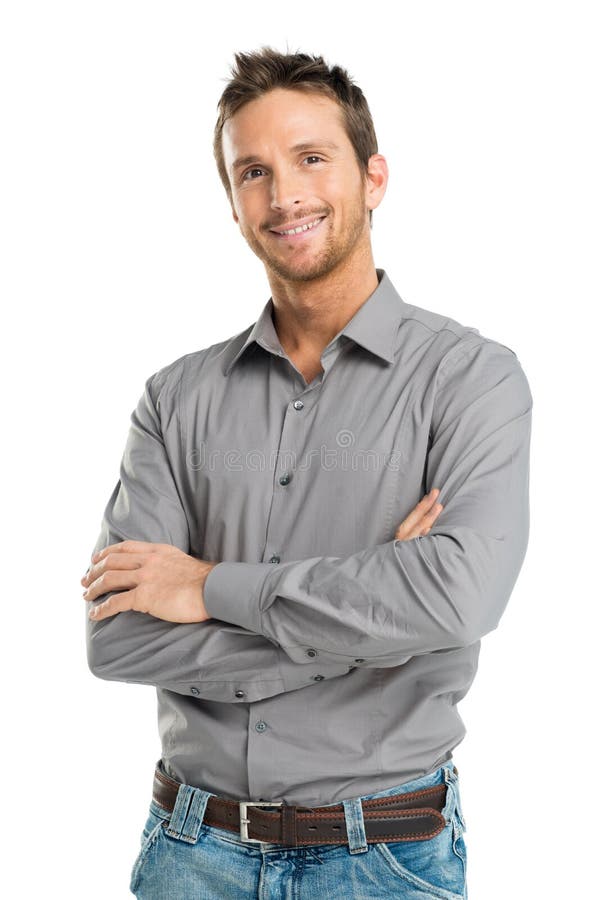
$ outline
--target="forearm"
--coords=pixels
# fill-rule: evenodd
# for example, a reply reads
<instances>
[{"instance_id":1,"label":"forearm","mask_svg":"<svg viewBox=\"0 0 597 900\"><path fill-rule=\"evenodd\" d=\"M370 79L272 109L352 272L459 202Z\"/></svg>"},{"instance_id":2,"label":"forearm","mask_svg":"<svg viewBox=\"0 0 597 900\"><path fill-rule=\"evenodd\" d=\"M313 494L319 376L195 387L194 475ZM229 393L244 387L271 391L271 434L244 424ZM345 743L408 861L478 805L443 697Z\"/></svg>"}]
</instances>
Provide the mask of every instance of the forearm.
<instances>
[{"instance_id":1,"label":"forearm","mask_svg":"<svg viewBox=\"0 0 597 900\"><path fill-rule=\"evenodd\" d=\"M319 557L280 564L274 568L263 564L222 562L209 573L203 590L207 613L260 634L279 645L294 662L308 662L307 648L314 647L322 660L377 667L400 665L413 656L471 644L496 627L505 608L525 556L529 527L529 456L532 400L526 379L515 356L500 346L481 346L457 359L439 388L427 462L427 487L439 485L443 512L429 534L407 542L391 541L343 558Z\"/></svg>"},{"instance_id":2,"label":"forearm","mask_svg":"<svg viewBox=\"0 0 597 900\"><path fill-rule=\"evenodd\" d=\"M315 648L321 661L382 667L401 665L412 656L470 644L497 626L523 558L525 541L503 543L462 527L406 542L391 541L346 558L320 557L279 566L274 573L257 564L222 563L211 571L206 583L206 609L230 622L234 622L280 645L289 658L298 663L309 663L308 649ZM232 587L243 585L247 603L234 605ZM478 564L469 567L467 556L473 552Z\"/></svg>"},{"instance_id":3,"label":"forearm","mask_svg":"<svg viewBox=\"0 0 597 900\"><path fill-rule=\"evenodd\" d=\"M191 624L174 624L134 611L126 611L96 623L87 618L87 656L89 668L95 676L107 680L155 685L179 693L222 702L250 702L316 684L321 674L327 679L347 674L350 667L346 664L309 660L308 666L297 665L269 640L237 626L214 620ZM95 603L101 602L108 595L102 595Z\"/></svg>"},{"instance_id":4,"label":"forearm","mask_svg":"<svg viewBox=\"0 0 597 900\"><path fill-rule=\"evenodd\" d=\"M85 603L87 660L91 672L101 679L156 685L180 693L223 702L253 701L316 684L315 676L338 677L350 671L348 665L322 663L316 658L306 666L297 666L269 640L237 626L214 620L189 624L178 624L130 609L96 622L87 613L115 592L109 591ZM173 367L167 367L147 380L145 389L131 417L131 425L120 467L120 478L107 503L93 552L126 539L170 544L188 554L190 550L190 537L187 518L182 506L164 443L158 408L160 394L176 390L176 378L167 378Z\"/></svg>"}]
</instances>

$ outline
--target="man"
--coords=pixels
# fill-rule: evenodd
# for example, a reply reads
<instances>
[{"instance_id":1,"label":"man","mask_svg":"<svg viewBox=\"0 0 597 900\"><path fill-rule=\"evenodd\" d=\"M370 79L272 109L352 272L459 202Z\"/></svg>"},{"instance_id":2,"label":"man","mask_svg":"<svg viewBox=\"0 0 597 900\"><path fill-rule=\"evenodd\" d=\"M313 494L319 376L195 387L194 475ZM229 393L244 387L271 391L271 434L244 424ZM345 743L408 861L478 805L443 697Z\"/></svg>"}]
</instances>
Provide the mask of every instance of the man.
<instances>
[{"instance_id":1,"label":"man","mask_svg":"<svg viewBox=\"0 0 597 900\"><path fill-rule=\"evenodd\" d=\"M228 340L184 356L150 376L134 413L117 484L107 505L91 565L83 581L89 606L87 645L90 670L100 678L156 685L163 752L155 770L152 798L129 888L140 898L242 898L299 896L316 898L466 897L466 851L458 772L451 753L466 733L456 707L474 679L482 636L497 627L523 562L528 538L529 455L532 396L515 352L448 317L405 303L384 271L374 267L370 237L372 213L384 197L388 176L365 98L344 70L317 57L264 49L236 56L236 66L220 100L214 143L217 166L241 234L263 263L272 293L257 322Z\"/></svg>"}]
</instances>

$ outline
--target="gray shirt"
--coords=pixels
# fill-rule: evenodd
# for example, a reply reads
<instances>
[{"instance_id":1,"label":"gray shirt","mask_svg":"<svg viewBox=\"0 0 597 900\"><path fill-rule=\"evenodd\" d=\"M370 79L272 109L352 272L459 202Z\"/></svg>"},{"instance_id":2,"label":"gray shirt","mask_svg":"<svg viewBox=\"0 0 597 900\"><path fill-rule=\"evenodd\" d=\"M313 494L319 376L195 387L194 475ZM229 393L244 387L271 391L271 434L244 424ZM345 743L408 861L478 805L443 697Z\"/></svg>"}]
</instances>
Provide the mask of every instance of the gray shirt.
<instances>
[{"instance_id":1,"label":"gray shirt","mask_svg":"<svg viewBox=\"0 0 597 900\"><path fill-rule=\"evenodd\" d=\"M156 685L163 765L170 776L227 798L280 801L313 807L381 790L426 774L451 757L466 731L456 705L469 690L477 668L481 637L498 626L526 553L529 524L529 462L532 398L526 377L513 350L450 318L404 302L383 269L378 269L379 286L322 352L322 372L308 384L280 345L272 320L270 297L256 323L227 340L181 357L149 377L134 412L117 483L108 502L94 550L125 539L169 543L194 556L219 563L208 575L203 596L211 620L194 624L171 623L131 610L95 623L86 617L88 667L101 679ZM435 486L444 507L429 534L409 541L394 540L395 530L421 497Z\"/></svg>"}]
</instances>

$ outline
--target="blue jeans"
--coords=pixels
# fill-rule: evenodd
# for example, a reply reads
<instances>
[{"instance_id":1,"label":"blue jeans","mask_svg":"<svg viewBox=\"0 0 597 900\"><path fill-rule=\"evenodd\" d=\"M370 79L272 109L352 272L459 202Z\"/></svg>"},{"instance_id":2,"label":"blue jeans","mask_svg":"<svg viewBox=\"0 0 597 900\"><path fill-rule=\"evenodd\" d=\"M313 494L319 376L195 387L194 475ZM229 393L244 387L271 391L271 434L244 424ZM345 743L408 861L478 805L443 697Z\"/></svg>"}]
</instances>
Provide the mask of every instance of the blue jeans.
<instances>
[{"instance_id":1,"label":"blue jeans","mask_svg":"<svg viewBox=\"0 0 597 900\"><path fill-rule=\"evenodd\" d=\"M326 900L380 900L387 897L409 900L466 900L466 848L463 835L466 827L462 812L458 777L451 759L431 773L398 786L358 798L343 800L350 844L289 847L277 843L243 843L239 834L203 823L203 816L210 793L189 785L179 786L175 807L171 813L151 799L148 816L141 836L141 847L131 873L130 890L140 900ZM447 785L446 802L442 812L447 824L439 834L428 840L366 843L360 800L401 794L439 784L445 781Z\"/></svg>"}]
</instances>

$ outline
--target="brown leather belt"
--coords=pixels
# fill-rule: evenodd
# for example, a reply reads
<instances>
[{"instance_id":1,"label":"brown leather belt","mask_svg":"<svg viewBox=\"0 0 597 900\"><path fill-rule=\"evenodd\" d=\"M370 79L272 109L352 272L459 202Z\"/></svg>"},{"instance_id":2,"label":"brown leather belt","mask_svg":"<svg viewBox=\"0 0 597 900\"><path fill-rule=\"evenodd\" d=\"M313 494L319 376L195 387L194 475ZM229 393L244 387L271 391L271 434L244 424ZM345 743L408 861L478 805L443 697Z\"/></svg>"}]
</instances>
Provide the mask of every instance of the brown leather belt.
<instances>
[{"instance_id":1,"label":"brown leather belt","mask_svg":"<svg viewBox=\"0 0 597 900\"><path fill-rule=\"evenodd\" d=\"M207 801L203 823L240 834L243 841L275 843L290 846L325 844L348 844L343 804L314 808L267 802L258 803L230 800L211 795ZM445 783L414 792L362 801L367 843L428 840L440 833L447 823L441 812L445 805L447 788ZM173 812L180 783L168 776L156 766L153 784L153 799L166 810Z\"/></svg>"}]
</instances>

